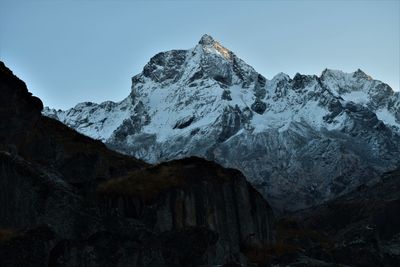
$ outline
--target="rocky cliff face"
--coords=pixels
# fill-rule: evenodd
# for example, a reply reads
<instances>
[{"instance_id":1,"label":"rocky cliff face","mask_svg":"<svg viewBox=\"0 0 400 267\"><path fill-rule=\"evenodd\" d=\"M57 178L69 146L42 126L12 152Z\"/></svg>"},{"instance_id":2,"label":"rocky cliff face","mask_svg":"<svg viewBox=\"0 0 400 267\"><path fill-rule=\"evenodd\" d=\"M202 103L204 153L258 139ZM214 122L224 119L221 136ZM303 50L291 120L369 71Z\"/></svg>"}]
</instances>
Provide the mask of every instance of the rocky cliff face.
<instances>
[{"instance_id":1,"label":"rocky cliff face","mask_svg":"<svg viewBox=\"0 0 400 267\"><path fill-rule=\"evenodd\" d=\"M250 263L241 251L247 246L264 246L274 243L274 224L272 210L258 192L248 184L241 173L198 158L174 161L155 166L151 166L139 160L108 150L103 143L82 135L53 119L41 116L42 102L28 93L25 84L1 63L0 68L0 117L2 121L0 132L0 234L0 266L187 266L207 266L239 263L246 266Z\"/></svg>"},{"instance_id":2,"label":"rocky cliff face","mask_svg":"<svg viewBox=\"0 0 400 267\"><path fill-rule=\"evenodd\" d=\"M243 175L238 171L230 169L225 169L214 163L197 158L187 158L158 165L100 185L98 192L107 210L112 211L112 216L120 216L132 218L142 221L152 229L158 232L177 231L200 225L218 234L218 238L208 252L208 259L219 258L218 262L211 260L206 263L211 266L223 262L230 262L240 261L237 257L242 249L249 246L254 247L260 247L272 244L274 240L274 230L271 209L258 192L247 183Z\"/></svg>"},{"instance_id":3,"label":"rocky cliff face","mask_svg":"<svg viewBox=\"0 0 400 267\"><path fill-rule=\"evenodd\" d=\"M362 184L374 183L384 171L390 170L399 165L400 137L400 95L384 83L373 79L360 70L350 73L325 69L320 76L296 74L293 78L281 73L268 80L211 37L205 34L194 48L187 50L174 50L160 53L154 56L139 74L132 78L132 90L129 96L119 103L107 102L99 104L86 102L66 111L45 109L43 114L57 119L80 132L106 143L109 147L152 163L194 155L216 161L224 166L236 168L242 171L253 185L279 210L294 210L314 205L336 197L349 191Z\"/></svg>"}]
</instances>

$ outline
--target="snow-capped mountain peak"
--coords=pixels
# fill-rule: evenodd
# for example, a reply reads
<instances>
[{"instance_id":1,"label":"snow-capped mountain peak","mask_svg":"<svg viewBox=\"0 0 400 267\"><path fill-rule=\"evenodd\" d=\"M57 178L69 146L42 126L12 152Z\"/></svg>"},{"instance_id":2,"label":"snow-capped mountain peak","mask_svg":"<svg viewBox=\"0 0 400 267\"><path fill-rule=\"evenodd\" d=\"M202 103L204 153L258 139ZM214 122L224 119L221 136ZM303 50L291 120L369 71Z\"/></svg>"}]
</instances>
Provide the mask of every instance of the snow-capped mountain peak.
<instances>
[{"instance_id":1,"label":"snow-capped mountain peak","mask_svg":"<svg viewBox=\"0 0 400 267\"><path fill-rule=\"evenodd\" d=\"M222 86L229 86L233 84L245 83L248 87L254 81L257 74L253 68L245 63L229 50L216 41L210 35L204 35L199 42L194 48L187 50L174 50L160 53L151 58L149 62L144 68L142 73L134 77L133 84L144 76L163 86L179 83L191 87L196 87L199 80L204 81L208 80L217 82Z\"/></svg>"},{"instance_id":2,"label":"snow-capped mountain peak","mask_svg":"<svg viewBox=\"0 0 400 267\"><path fill-rule=\"evenodd\" d=\"M55 118L85 134L103 141L115 149L150 162L155 162L193 155L214 160L224 165L242 170L250 180L276 207L294 209L309 206L334 197L360 184L370 181L380 173L397 165L400 157L400 96L387 85L372 78L360 70L350 73L326 69L320 76L296 74L293 78L281 72L269 81L209 35L204 35L193 48L186 50L173 50L159 53L151 58L140 73L132 77L132 90L127 98L118 103L108 102L97 104L86 102L66 111L58 111L45 108L44 114Z\"/></svg>"}]
</instances>

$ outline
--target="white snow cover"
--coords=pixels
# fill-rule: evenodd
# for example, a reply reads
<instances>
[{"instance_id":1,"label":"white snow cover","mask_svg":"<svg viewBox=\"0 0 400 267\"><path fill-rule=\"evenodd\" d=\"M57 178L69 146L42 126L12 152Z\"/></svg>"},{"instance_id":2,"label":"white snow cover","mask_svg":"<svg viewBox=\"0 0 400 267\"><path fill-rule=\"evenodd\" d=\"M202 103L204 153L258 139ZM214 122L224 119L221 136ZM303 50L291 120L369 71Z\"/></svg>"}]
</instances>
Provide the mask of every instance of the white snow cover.
<instances>
[{"instance_id":1,"label":"white snow cover","mask_svg":"<svg viewBox=\"0 0 400 267\"><path fill-rule=\"evenodd\" d=\"M376 111L376 114L379 120L383 121L386 125L389 125L395 127L396 130L400 132L400 123L396 119L393 113L391 112L385 107L386 108L382 108Z\"/></svg>"},{"instance_id":2,"label":"white snow cover","mask_svg":"<svg viewBox=\"0 0 400 267\"><path fill-rule=\"evenodd\" d=\"M387 85L370 77L360 70L350 73L326 69L320 76L296 74L293 78L281 72L269 81L207 34L194 48L187 50L172 50L155 55L139 74L132 78L132 90L127 98L117 103L108 101L100 104L85 102L65 111L44 108L43 114L55 118L84 134L103 141L114 149L142 159L151 163L194 155L211 159L225 166L240 169L272 204L291 209L303 208L331 198L364 183L373 176L398 166L400 153L400 94L395 92Z\"/></svg>"},{"instance_id":3,"label":"white snow cover","mask_svg":"<svg viewBox=\"0 0 400 267\"><path fill-rule=\"evenodd\" d=\"M193 48L186 51L186 58L179 71L183 71L177 81L168 80L160 82L140 74L141 84L132 86L132 94L144 104L146 111L150 118L149 123L143 126L141 133L156 134L158 142L163 142L178 136L187 136L194 129L211 127L227 107L237 107L241 110L250 109L257 98L254 91L255 81L244 87L242 78L233 72L230 86L223 86L209 75L201 78L195 86L189 86L189 79L197 72L210 66L224 74L231 69L234 60L242 74L247 77L258 76L257 72L227 49L207 35L203 42ZM303 90L299 92L287 87L279 87L278 83L288 84L293 80L286 74L280 73L266 82L265 88L266 96L259 99L268 106L262 114L254 113L247 129L255 133L262 132L269 129L287 130L292 122L305 122L317 130L324 128L332 130L342 128L344 122L343 115L339 115L332 122L328 122L323 118L330 113L328 107L320 102L322 97L329 98L334 97L349 102L353 102L365 106L370 105L372 100L371 95L381 82L374 80L360 70L352 73L325 69L321 75L319 84L316 75L311 80ZM86 102L77 105L72 109L64 111L57 111L46 108L43 114L54 117L84 134L99 140L107 141L119 126L134 113L137 102L133 103L132 98L128 97L121 102L115 103L109 101L98 104ZM386 106L382 106L375 109L377 117L388 125L398 127L400 124L393 112ZM187 120L193 117L193 121L190 125L182 129L174 127L178 121ZM231 100L221 99L222 91L229 91ZM172 54L170 50L166 55L165 61L172 61ZM165 66L155 65L157 70L164 70ZM314 93L319 93L320 97L310 97Z\"/></svg>"}]
</instances>

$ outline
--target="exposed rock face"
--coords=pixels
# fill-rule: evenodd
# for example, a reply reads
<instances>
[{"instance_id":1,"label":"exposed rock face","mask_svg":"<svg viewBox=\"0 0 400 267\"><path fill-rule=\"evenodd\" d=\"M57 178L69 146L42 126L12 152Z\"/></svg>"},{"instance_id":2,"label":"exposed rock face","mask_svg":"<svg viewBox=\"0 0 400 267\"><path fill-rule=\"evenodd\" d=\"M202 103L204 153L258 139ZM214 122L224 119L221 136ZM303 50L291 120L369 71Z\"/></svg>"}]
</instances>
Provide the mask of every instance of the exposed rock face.
<instances>
[{"instance_id":1,"label":"exposed rock face","mask_svg":"<svg viewBox=\"0 0 400 267\"><path fill-rule=\"evenodd\" d=\"M262 247L273 243L274 235L271 209L258 192L247 183L243 175L238 170L225 169L214 163L197 158L189 158L161 164L100 185L99 193L105 200L108 210L115 211L111 216L121 216L137 219L159 232L180 230L198 225L202 225L218 234L218 240L213 248L208 249L209 259L220 258L217 262L209 261L209 265L232 261L240 261L237 257L243 247L249 246L256 247Z\"/></svg>"},{"instance_id":2,"label":"exposed rock face","mask_svg":"<svg viewBox=\"0 0 400 267\"><path fill-rule=\"evenodd\" d=\"M41 102L29 94L24 83L16 77L1 62L0 67L0 118L4 118L0 132L0 266L7 266L173 266L204 266L223 265L232 261L248 267L249 263L242 251L245 246L264 246L274 243L274 224L272 210L259 193L250 185L239 171L224 168L214 163L196 158L175 161L152 167L139 160L108 150L104 144L82 135L53 119L41 116ZM183 121L180 127L190 123Z\"/></svg>"},{"instance_id":3,"label":"exposed rock face","mask_svg":"<svg viewBox=\"0 0 400 267\"><path fill-rule=\"evenodd\" d=\"M132 77L132 91L126 99L118 103L108 102L100 104L82 103L67 111L44 109L44 114L57 119L80 132L106 143L109 147L152 163L190 156L199 156L242 171L253 185L268 199L275 208L282 210L294 210L318 204L350 191L360 185L377 182L380 174L398 166L400 157L400 94L394 92L388 85L373 79L360 70L350 73L325 69L320 76L297 74L292 78L282 73L268 80L211 37L206 34L193 49L162 52L153 57L140 74Z\"/></svg>"}]
</instances>

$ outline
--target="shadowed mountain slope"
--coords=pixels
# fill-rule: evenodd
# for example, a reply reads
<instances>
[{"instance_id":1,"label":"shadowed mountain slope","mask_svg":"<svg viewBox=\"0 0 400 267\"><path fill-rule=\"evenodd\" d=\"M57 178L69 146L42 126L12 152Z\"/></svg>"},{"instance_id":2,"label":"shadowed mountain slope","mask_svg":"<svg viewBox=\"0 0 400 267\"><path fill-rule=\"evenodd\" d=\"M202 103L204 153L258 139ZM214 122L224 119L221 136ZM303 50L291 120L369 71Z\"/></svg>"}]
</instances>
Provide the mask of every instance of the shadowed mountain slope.
<instances>
[{"instance_id":1,"label":"shadowed mountain slope","mask_svg":"<svg viewBox=\"0 0 400 267\"><path fill-rule=\"evenodd\" d=\"M262 247L273 243L275 234L272 209L257 191L250 185L239 171L224 168L215 163L196 158L174 161L155 166L110 150L102 143L85 136L55 120L41 115L42 107L41 101L29 93L24 83L12 74L10 70L0 63L0 262L1 266L181 266L208 266L240 263L246 267L249 263L242 251L244 247L251 246Z\"/></svg>"}]
</instances>

